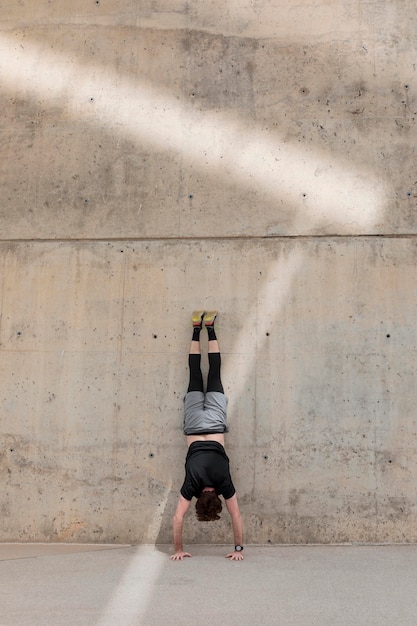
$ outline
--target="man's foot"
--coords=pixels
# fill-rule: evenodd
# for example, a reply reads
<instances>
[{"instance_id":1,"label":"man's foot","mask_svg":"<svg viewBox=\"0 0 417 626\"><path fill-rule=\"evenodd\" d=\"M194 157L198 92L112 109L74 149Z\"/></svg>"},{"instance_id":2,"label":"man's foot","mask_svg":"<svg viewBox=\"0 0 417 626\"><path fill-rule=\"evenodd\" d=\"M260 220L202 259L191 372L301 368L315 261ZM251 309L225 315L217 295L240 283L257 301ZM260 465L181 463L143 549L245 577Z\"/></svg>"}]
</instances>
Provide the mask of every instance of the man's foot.
<instances>
[{"instance_id":1,"label":"man's foot","mask_svg":"<svg viewBox=\"0 0 417 626\"><path fill-rule=\"evenodd\" d=\"M192 324L194 328L202 328L203 319L205 316L205 311L201 310L194 310L192 314Z\"/></svg>"},{"instance_id":2,"label":"man's foot","mask_svg":"<svg viewBox=\"0 0 417 626\"><path fill-rule=\"evenodd\" d=\"M205 313L204 318L204 322L206 327L213 327L214 325L215 320L218 314L218 311L209 311Z\"/></svg>"}]
</instances>

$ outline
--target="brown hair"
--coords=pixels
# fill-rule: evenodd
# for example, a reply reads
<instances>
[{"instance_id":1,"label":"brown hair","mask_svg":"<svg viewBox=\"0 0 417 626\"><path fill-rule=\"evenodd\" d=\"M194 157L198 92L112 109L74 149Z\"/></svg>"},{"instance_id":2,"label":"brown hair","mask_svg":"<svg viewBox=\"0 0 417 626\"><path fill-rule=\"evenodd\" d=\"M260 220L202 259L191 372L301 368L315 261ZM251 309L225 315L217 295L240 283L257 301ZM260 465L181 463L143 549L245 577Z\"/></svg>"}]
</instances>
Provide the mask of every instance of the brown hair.
<instances>
[{"instance_id":1,"label":"brown hair","mask_svg":"<svg viewBox=\"0 0 417 626\"><path fill-rule=\"evenodd\" d=\"M222 508L222 504L217 494L213 491L205 491L207 492L202 492L197 500L195 507L196 509L196 515L199 521L214 521L220 519L219 513L221 512Z\"/></svg>"}]
</instances>

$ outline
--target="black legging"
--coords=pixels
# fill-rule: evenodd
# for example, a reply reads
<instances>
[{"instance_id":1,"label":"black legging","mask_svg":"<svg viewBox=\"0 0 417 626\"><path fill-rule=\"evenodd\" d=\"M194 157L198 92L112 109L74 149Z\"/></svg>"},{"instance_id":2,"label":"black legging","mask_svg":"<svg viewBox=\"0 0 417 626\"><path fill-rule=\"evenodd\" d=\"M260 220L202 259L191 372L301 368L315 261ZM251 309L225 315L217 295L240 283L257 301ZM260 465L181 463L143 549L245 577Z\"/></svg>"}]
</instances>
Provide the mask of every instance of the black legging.
<instances>
[{"instance_id":1,"label":"black legging","mask_svg":"<svg viewBox=\"0 0 417 626\"><path fill-rule=\"evenodd\" d=\"M220 353L212 353L208 352L209 368L207 384L207 392L213 391L223 393L224 391L220 376L221 362L221 357ZM188 389L187 391L199 391L204 392L203 383L203 379L200 365L201 363L201 354L189 354L189 363L190 377Z\"/></svg>"}]
</instances>

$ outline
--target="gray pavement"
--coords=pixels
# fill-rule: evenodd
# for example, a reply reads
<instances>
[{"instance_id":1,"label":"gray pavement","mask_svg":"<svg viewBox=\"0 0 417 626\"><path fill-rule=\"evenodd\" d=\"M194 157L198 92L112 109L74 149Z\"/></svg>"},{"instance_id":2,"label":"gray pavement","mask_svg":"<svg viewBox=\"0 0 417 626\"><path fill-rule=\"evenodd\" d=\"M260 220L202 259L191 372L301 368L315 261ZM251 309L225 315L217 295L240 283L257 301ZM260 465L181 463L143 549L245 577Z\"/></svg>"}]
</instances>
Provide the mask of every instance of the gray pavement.
<instances>
[{"instance_id":1,"label":"gray pavement","mask_svg":"<svg viewBox=\"0 0 417 626\"><path fill-rule=\"evenodd\" d=\"M224 626L244 625L313 626L417 626L417 545L375 546L296 546L245 547L245 561L232 563L224 557L229 548L222 546L187 546L194 556L182 562L169 561L170 546L131 546L0 544L0 626L131 626L135 625Z\"/></svg>"}]
</instances>

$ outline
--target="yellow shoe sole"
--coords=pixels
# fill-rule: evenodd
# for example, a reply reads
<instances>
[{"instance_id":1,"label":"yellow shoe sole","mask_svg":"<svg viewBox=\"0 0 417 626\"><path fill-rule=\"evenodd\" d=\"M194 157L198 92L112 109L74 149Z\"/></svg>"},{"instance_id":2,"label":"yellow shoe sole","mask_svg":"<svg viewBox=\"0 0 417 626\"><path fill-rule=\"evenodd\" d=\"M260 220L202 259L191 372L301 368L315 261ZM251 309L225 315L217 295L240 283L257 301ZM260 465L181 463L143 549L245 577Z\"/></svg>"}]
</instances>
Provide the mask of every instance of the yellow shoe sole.
<instances>
[{"instance_id":1,"label":"yellow shoe sole","mask_svg":"<svg viewBox=\"0 0 417 626\"><path fill-rule=\"evenodd\" d=\"M204 320L205 326L213 326L216 318L218 314L218 311L214 310L215 311L208 311L205 313Z\"/></svg>"},{"instance_id":2,"label":"yellow shoe sole","mask_svg":"<svg viewBox=\"0 0 417 626\"><path fill-rule=\"evenodd\" d=\"M194 310L192 314L192 322L193 326L201 326L202 324L203 319L205 315L205 311L203 310Z\"/></svg>"}]
</instances>

